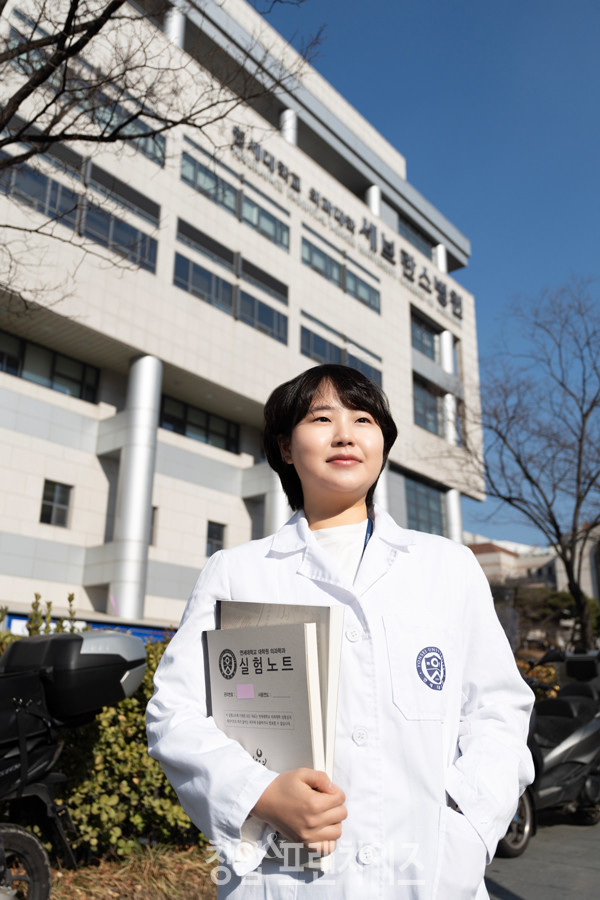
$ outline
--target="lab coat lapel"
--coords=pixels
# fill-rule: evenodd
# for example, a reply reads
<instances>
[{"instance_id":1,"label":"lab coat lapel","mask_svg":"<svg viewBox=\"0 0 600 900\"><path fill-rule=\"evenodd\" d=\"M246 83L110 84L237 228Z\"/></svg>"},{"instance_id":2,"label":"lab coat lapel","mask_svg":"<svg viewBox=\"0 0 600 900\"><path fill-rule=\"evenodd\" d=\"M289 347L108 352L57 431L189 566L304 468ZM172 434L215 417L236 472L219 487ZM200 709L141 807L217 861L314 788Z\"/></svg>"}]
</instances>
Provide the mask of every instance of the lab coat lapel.
<instances>
[{"instance_id":1,"label":"lab coat lapel","mask_svg":"<svg viewBox=\"0 0 600 900\"><path fill-rule=\"evenodd\" d=\"M409 530L400 528L394 521L382 508L375 506L375 514L373 535L366 548L363 557L354 585L356 596L360 598L380 579L387 573L400 554L409 552L411 546L415 544L414 534Z\"/></svg>"},{"instance_id":2,"label":"lab coat lapel","mask_svg":"<svg viewBox=\"0 0 600 900\"><path fill-rule=\"evenodd\" d=\"M415 542L413 532L400 528L384 510L375 505L373 535L366 548L355 583L352 587L342 581L337 572L330 565L328 559L315 541L311 539L307 521L302 511L297 513L275 534L269 555L289 557L295 572L313 582L329 586L331 592L340 600L346 600L348 596L359 597L367 591L388 572L399 553L408 551Z\"/></svg>"},{"instance_id":3,"label":"lab coat lapel","mask_svg":"<svg viewBox=\"0 0 600 900\"><path fill-rule=\"evenodd\" d=\"M323 602L323 598L306 592L296 580L287 578L290 572L294 572L315 584L322 584L329 593L339 600L348 599L343 595L353 596L350 586L342 581L338 572L331 566L328 558L311 535L304 513L300 510L274 535L269 556L288 557L289 568L280 570L280 595L286 590L287 596L283 602L312 603L318 604ZM292 592L294 597L289 597Z\"/></svg>"}]
</instances>

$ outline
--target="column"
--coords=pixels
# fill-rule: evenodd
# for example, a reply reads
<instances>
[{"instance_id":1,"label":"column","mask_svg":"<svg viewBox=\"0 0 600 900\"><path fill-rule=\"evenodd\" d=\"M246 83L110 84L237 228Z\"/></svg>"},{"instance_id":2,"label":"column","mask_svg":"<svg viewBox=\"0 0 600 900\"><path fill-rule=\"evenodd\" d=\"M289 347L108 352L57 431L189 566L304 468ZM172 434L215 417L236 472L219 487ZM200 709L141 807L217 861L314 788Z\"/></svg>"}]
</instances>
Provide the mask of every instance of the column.
<instances>
[{"instance_id":1,"label":"column","mask_svg":"<svg viewBox=\"0 0 600 900\"><path fill-rule=\"evenodd\" d=\"M446 494L447 533L450 538L458 542L462 542L462 528L461 495L457 489L450 489ZM455 446L457 442L457 427L456 423L457 411L457 404L455 395L451 393L446 393L443 398L444 416L444 437L451 444ZM454 337L451 331L445 330L440 335L440 363L444 371L455 375L454 350Z\"/></svg>"},{"instance_id":2,"label":"column","mask_svg":"<svg viewBox=\"0 0 600 900\"><path fill-rule=\"evenodd\" d=\"M446 393L443 398L444 424L444 437L451 444L456 445L457 441L457 431L456 422L457 410L456 397L451 393ZM440 343L440 363L443 370L450 374L455 374L454 353L454 337L451 331L445 330L439 335Z\"/></svg>"},{"instance_id":3,"label":"column","mask_svg":"<svg viewBox=\"0 0 600 900\"><path fill-rule=\"evenodd\" d=\"M184 44L185 28L186 17L182 10L176 7L170 7L165 15L164 24L164 32L168 39L179 48L183 48Z\"/></svg>"},{"instance_id":4,"label":"column","mask_svg":"<svg viewBox=\"0 0 600 900\"><path fill-rule=\"evenodd\" d=\"M371 213L380 218L381 212L381 191L379 185L372 185L366 190L365 199Z\"/></svg>"},{"instance_id":5,"label":"column","mask_svg":"<svg viewBox=\"0 0 600 900\"><path fill-rule=\"evenodd\" d=\"M271 470L269 487L265 492L265 504L264 525L265 535L271 534L278 530L291 516L292 512L288 504L287 498L281 486L281 483L277 474Z\"/></svg>"},{"instance_id":6,"label":"column","mask_svg":"<svg viewBox=\"0 0 600 900\"><path fill-rule=\"evenodd\" d=\"M295 111L289 108L285 108L280 115L280 130L283 137L290 143L297 146L297 115Z\"/></svg>"},{"instance_id":7,"label":"column","mask_svg":"<svg viewBox=\"0 0 600 900\"><path fill-rule=\"evenodd\" d=\"M445 245L440 243L435 248L436 260L438 269L444 274L448 274L447 257L447 251Z\"/></svg>"},{"instance_id":8,"label":"column","mask_svg":"<svg viewBox=\"0 0 600 900\"><path fill-rule=\"evenodd\" d=\"M133 361L130 368L126 401L127 431L121 450L117 494L114 535L115 555L113 577L109 586L109 610L115 609L121 618L138 619L143 616L152 507L152 493L160 403L162 376L162 362L155 357L145 356Z\"/></svg>"},{"instance_id":9,"label":"column","mask_svg":"<svg viewBox=\"0 0 600 900\"><path fill-rule=\"evenodd\" d=\"M458 489L450 489L446 494L447 536L452 540L462 543L462 523L461 496Z\"/></svg>"}]
</instances>

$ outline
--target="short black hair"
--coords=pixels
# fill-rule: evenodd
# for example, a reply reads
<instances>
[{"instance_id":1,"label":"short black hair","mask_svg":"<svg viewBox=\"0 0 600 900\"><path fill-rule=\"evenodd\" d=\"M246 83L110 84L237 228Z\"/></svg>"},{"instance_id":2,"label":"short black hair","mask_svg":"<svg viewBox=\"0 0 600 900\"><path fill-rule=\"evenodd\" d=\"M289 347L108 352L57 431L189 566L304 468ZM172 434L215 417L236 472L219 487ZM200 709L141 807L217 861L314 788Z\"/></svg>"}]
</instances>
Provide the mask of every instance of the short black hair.
<instances>
[{"instance_id":1,"label":"short black hair","mask_svg":"<svg viewBox=\"0 0 600 900\"><path fill-rule=\"evenodd\" d=\"M266 458L271 468L277 472L290 506L294 510L302 509L304 502L302 486L294 466L283 461L279 441L290 437L294 427L306 416L316 393L323 382L330 384L335 390L341 401L347 408L361 410L371 414L381 429L384 441L382 470L385 465L390 450L397 436L397 428L390 412L388 400L380 387L361 372L350 367L336 364L326 364L313 367L274 389L264 406L264 446ZM376 480L367 493L366 501L368 510L372 507L374 493L377 482Z\"/></svg>"}]
</instances>

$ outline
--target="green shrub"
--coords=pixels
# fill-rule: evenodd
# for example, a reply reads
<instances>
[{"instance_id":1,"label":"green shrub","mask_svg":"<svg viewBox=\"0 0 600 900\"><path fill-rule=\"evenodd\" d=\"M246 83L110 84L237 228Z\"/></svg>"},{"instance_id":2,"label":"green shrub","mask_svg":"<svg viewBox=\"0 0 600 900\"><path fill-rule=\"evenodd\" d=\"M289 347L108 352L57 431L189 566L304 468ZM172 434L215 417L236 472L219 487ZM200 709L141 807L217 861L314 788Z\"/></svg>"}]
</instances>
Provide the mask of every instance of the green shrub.
<instances>
[{"instance_id":1,"label":"green shrub","mask_svg":"<svg viewBox=\"0 0 600 900\"><path fill-rule=\"evenodd\" d=\"M95 856L128 855L140 844L171 844L186 846L197 843L201 836L182 809L159 764L148 756L145 727L145 709L152 692L153 674L168 642L168 638L147 645L147 670L142 684L133 696L122 701L115 707L105 707L91 725L69 731L58 767L68 778L62 797L69 809L78 834L76 845L87 855Z\"/></svg>"},{"instance_id":2,"label":"green shrub","mask_svg":"<svg viewBox=\"0 0 600 900\"><path fill-rule=\"evenodd\" d=\"M10 642L16 638L6 629L4 623L7 615L8 609L7 607L0 607L0 655L2 654Z\"/></svg>"}]
</instances>

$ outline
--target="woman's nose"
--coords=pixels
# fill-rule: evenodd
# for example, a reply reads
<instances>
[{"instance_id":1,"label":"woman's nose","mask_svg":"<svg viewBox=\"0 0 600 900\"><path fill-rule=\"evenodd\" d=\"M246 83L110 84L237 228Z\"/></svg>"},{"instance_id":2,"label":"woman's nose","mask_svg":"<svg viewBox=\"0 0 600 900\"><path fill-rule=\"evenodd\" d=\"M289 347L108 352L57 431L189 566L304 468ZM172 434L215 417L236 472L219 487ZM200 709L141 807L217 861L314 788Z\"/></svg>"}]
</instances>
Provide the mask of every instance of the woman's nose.
<instances>
[{"instance_id":1,"label":"woman's nose","mask_svg":"<svg viewBox=\"0 0 600 900\"><path fill-rule=\"evenodd\" d=\"M336 432L334 438L334 442L336 446L341 446L353 443L352 436L350 430L341 426Z\"/></svg>"}]
</instances>

